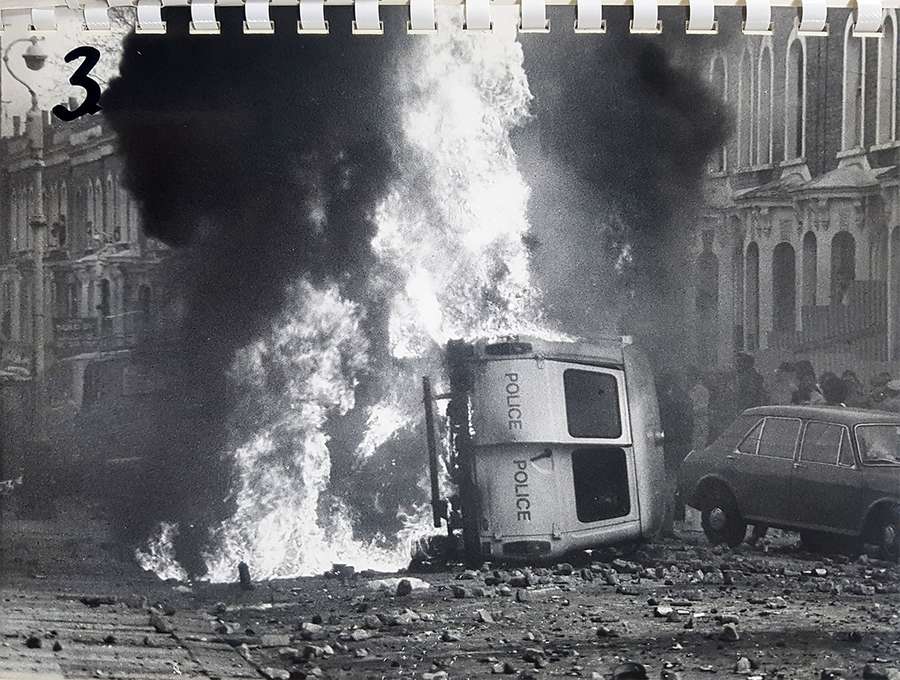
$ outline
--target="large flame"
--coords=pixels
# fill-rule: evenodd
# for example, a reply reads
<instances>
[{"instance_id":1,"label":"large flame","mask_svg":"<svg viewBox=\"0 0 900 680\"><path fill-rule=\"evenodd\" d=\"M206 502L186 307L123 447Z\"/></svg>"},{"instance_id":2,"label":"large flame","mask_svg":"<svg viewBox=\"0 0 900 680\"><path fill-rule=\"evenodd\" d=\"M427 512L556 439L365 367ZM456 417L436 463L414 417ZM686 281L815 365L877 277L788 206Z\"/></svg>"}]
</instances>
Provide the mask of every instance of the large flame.
<instances>
[{"instance_id":1,"label":"large flame","mask_svg":"<svg viewBox=\"0 0 900 680\"><path fill-rule=\"evenodd\" d=\"M509 133L526 119L531 96L523 67L523 55L510 24L507 34L481 35L461 32L458 7L442 13L440 33L410 49L398 77L403 139L398 146L399 177L377 208L373 248L381 263L379 289L390 291L389 347L394 360L392 380L400 386L367 410L367 430L354 454L361 460L370 459L401 431L412 429L421 420L421 405L415 385L424 366L440 374L439 349L449 338L541 330L540 304L531 284L526 246L528 188L517 168ZM232 370L232 381L245 397L234 418L232 457L236 463L235 514L218 528L207 566L212 580L233 580L239 560L249 563L258 578L285 577L318 573L337 562L390 570L406 565L411 542L430 530L424 485L418 498L397 510L404 527L400 535L363 542L354 538L352 514L327 493L331 468L325 424L354 408L357 380L370 364L369 347L362 332L360 307L342 298L336 287L316 287L301 281L292 290L293 301L265 336L239 354ZM138 558L159 573L175 573L158 544Z\"/></svg>"}]
</instances>

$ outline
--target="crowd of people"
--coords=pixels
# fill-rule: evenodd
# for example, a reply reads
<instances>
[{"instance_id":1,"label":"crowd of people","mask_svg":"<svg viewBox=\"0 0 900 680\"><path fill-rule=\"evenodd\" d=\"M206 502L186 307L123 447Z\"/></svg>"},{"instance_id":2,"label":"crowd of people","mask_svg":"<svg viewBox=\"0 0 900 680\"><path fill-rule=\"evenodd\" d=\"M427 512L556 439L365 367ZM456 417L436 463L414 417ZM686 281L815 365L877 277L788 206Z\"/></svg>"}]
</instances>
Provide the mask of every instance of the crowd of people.
<instances>
[{"instance_id":1,"label":"crowd of people","mask_svg":"<svg viewBox=\"0 0 900 680\"><path fill-rule=\"evenodd\" d=\"M872 409L900 413L900 379L896 379L888 372L880 372L872 377L867 388L853 370L846 370L839 376L829 370L817 376L811 361L805 360L781 363L767 381L757 369L752 355L741 352L736 355L734 370L726 373L705 375L694 366L682 371L671 371L660 376L657 387L662 428L665 433L664 448L667 478L671 480L677 479L678 470L688 451L705 447L745 409L765 405L821 405ZM667 508L664 529L671 532L675 516L683 513L683 505L677 502Z\"/></svg>"}]
</instances>

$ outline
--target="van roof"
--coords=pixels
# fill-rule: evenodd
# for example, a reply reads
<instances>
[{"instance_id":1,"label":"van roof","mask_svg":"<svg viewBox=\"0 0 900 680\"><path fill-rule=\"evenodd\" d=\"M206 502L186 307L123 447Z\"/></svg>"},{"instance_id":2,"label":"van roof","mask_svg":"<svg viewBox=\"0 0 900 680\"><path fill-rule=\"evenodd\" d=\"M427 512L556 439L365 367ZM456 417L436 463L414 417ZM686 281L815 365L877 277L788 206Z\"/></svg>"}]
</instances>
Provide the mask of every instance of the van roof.
<instances>
[{"instance_id":1,"label":"van roof","mask_svg":"<svg viewBox=\"0 0 900 680\"><path fill-rule=\"evenodd\" d=\"M610 338L559 340L551 340L529 335L516 335L479 339L474 342L475 355L478 359L487 360L506 358L511 356L530 357L539 355L546 358L572 360L585 359L604 362L620 365L624 363L623 348L629 342L620 337Z\"/></svg>"},{"instance_id":2,"label":"van roof","mask_svg":"<svg viewBox=\"0 0 900 680\"><path fill-rule=\"evenodd\" d=\"M850 426L861 423L886 423L900 425L900 414L883 411L836 406L771 405L751 408L744 411L744 415L769 416L780 416L814 420L822 420Z\"/></svg>"}]
</instances>

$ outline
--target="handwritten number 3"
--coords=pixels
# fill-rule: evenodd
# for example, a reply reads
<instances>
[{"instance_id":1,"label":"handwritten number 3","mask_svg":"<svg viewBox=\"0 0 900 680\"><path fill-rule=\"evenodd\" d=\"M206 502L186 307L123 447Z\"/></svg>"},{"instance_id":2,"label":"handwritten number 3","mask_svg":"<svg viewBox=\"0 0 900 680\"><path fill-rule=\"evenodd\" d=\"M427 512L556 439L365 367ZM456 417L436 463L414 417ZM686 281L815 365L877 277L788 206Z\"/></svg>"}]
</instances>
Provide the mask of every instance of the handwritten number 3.
<instances>
[{"instance_id":1,"label":"handwritten number 3","mask_svg":"<svg viewBox=\"0 0 900 680\"><path fill-rule=\"evenodd\" d=\"M100 54L98 49L88 46L81 46L67 53L64 61L68 63L80 58L84 60L69 79L69 83L85 90L85 97L81 104L74 110L70 110L62 104L55 106L51 112L58 118L67 122L72 121L84 115L97 113L101 109L99 102L102 93L100 85L89 76L90 71L99 62Z\"/></svg>"}]
</instances>

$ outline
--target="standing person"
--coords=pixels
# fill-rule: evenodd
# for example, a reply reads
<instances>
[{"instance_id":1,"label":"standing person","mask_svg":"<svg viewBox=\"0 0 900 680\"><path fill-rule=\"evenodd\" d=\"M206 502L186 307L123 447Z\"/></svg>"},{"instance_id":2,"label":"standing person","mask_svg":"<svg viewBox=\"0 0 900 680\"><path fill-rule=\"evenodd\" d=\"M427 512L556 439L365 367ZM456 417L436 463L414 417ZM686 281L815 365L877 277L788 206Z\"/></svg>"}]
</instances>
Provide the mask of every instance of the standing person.
<instances>
[{"instance_id":1,"label":"standing person","mask_svg":"<svg viewBox=\"0 0 900 680\"><path fill-rule=\"evenodd\" d=\"M776 370L771 389L769 391L769 403L776 405L790 405L793 401L793 397L798 388L798 385L795 366L790 362L782 362Z\"/></svg>"},{"instance_id":2,"label":"standing person","mask_svg":"<svg viewBox=\"0 0 900 680\"><path fill-rule=\"evenodd\" d=\"M765 404L767 400L761 374L755 368L755 358L746 352L740 352L736 354L735 363L736 368L735 381L736 387L735 392L738 414L746 409Z\"/></svg>"},{"instance_id":3,"label":"standing person","mask_svg":"<svg viewBox=\"0 0 900 680\"><path fill-rule=\"evenodd\" d=\"M846 391L845 403L849 406L854 407L865 407L869 404L864 391L863 385L854 371L848 369L844 371L841 378L844 383Z\"/></svg>"},{"instance_id":4,"label":"standing person","mask_svg":"<svg viewBox=\"0 0 900 680\"><path fill-rule=\"evenodd\" d=\"M888 411L896 413L900 413L900 378L888 381L884 388L884 399L878 404L877 408L881 410Z\"/></svg>"},{"instance_id":5,"label":"standing person","mask_svg":"<svg viewBox=\"0 0 900 680\"><path fill-rule=\"evenodd\" d=\"M831 372L827 372L822 375L820 382L822 394L826 405L839 406L846 406L847 392L847 384L835 374Z\"/></svg>"},{"instance_id":6,"label":"standing person","mask_svg":"<svg viewBox=\"0 0 900 680\"><path fill-rule=\"evenodd\" d=\"M692 409L684 378L681 374L673 371L661 378L658 392L659 398L661 425L665 434L664 443L664 455L666 475L665 505L662 530L664 536L674 536L674 522L675 518L678 471L691 446L693 433Z\"/></svg>"},{"instance_id":7,"label":"standing person","mask_svg":"<svg viewBox=\"0 0 900 680\"><path fill-rule=\"evenodd\" d=\"M704 448L709 440L709 420L710 392L703 383L700 371L695 367L690 367L687 372L689 388L688 394L691 405L693 425L692 442L692 450L698 450Z\"/></svg>"},{"instance_id":8,"label":"standing person","mask_svg":"<svg viewBox=\"0 0 900 680\"><path fill-rule=\"evenodd\" d=\"M869 394L867 407L877 409L881 408L881 404L886 397L886 386L892 379L891 374L886 371L882 371L871 378L871 382L872 388Z\"/></svg>"},{"instance_id":9,"label":"standing person","mask_svg":"<svg viewBox=\"0 0 900 680\"><path fill-rule=\"evenodd\" d=\"M823 404L825 400L817 383L815 372L811 363L809 360L802 360L795 363L798 381L798 389L795 393L793 400L793 404L806 405L814 405Z\"/></svg>"}]
</instances>

